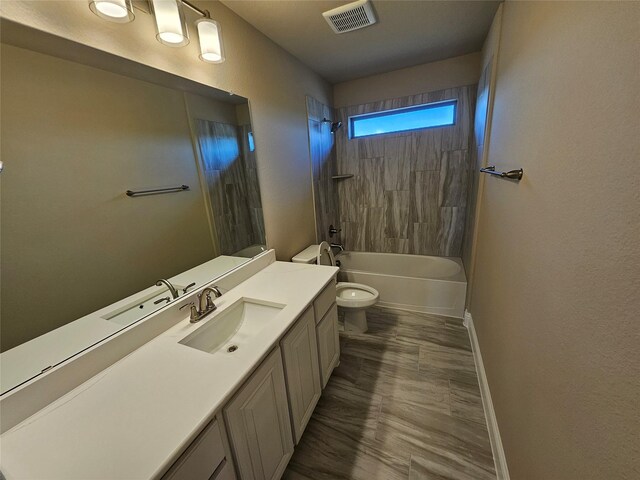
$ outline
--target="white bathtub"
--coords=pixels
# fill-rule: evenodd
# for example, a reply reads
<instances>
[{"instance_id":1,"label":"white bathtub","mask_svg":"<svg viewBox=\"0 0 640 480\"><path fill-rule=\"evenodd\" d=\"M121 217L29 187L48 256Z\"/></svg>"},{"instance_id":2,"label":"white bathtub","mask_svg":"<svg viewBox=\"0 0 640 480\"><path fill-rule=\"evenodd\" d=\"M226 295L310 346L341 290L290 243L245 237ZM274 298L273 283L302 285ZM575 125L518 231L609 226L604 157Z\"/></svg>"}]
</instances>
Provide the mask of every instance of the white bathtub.
<instances>
[{"instance_id":1,"label":"white bathtub","mask_svg":"<svg viewBox=\"0 0 640 480\"><path fill-rule=\"evenodd\" d=\"M340 263L339 280L369 285L379 291L380 297L378 305L454 317L463 319L467 284L463 266L460 258L383 253L355 252L344 252L335 257Z\"/></svg>"}]
</instances>

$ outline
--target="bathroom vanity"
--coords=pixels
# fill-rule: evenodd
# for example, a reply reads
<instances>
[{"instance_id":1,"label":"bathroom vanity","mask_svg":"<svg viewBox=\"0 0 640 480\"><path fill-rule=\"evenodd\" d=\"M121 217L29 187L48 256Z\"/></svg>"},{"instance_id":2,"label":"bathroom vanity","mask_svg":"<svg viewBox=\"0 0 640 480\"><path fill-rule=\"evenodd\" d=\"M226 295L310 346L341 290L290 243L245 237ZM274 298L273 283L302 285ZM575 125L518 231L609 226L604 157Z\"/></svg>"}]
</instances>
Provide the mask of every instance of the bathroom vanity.
<instances>
[{"instance_id":1,"label":"bathroom vanity","mask_svg":"<svg viewBox=\"0 0 640 480\"><path fill-rule=\"evenodd\" d=\"M146 324L168 314L173 320L169 328L103 370L2 434L2 472L8 480L26 478L69 479L77 478L178 479L280 479L339 357L335 284L337 268L276 262L274 252L269 251L214 282L224 286L222 297L216 299L217 310L199 322L190 324L188 309L179 309L195 299L199 290L141 321ZM231 277L240 278L244 269L246 279L234 285ZM32 381L44 382L47 373Z\"/></svg>"}]
</instances>

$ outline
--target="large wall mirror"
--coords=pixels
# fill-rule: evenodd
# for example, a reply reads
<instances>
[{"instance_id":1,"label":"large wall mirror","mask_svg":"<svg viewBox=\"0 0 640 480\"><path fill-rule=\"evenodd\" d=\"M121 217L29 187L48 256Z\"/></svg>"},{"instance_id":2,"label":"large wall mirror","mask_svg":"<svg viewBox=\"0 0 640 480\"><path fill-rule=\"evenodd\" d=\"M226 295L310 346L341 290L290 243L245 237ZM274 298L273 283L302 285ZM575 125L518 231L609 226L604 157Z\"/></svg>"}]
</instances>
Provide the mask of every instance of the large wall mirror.
<instances>
[{"instance_id":1,"label":"large wall mirror","mask_svg":"<svg viewBox=\"0 0 640 480\"><path fill-rule=\"evenodd\" d=\"M1 53L1 155L4 168L0 176L1 211L0 356L2 394L137 321L267 250L256 164L256 147L247 99L96 52L78 50L59 39L50 39L3 21Z\"/></svg>"}]
</instances>

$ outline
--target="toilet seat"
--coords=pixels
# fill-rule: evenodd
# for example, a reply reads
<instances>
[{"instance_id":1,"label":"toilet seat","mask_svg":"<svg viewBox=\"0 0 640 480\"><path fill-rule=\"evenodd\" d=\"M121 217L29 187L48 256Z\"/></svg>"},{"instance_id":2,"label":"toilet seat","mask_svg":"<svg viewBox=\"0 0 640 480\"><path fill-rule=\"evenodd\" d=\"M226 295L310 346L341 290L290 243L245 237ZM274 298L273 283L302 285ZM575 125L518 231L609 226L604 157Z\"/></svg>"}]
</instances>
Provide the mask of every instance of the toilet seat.
<instances>
[{"instance_id":1,"label":"toilet seat","mask_svg":"<svg viewBox=\"0 0 640 480\"><path fill-rule=\"evenodd\" d=\"M377 303L379 296L379 292L375 289L366 285L348 282L339 282L336 286L336 301L338 306L350 309L360 309L372 306ZM335 258L328 242L324 241L318 245L317 265L327 265L336 266Z\"/></svg>"},{"instance_id":2,"label":"toilet seat","mask_svg":"<svg viewBox=\"0 0 640 480\"><path fill-rule=\"evenodd\" d=\"M319 265L336 266L336 261L330 246L328 242L322 241L318 246L317 260L317 264Z\"/></svg>"},{"instance_id":3,"label":"toilet seat","mask_svg":"<svg viewBox=\"0 0 640 480\"><path fill-rule=\"evenodd\" d=\"M366 332L368 328L366 316L366 309L376 304L379 298L379 292L372 287L362 284L347 282L339 282L336 286L336 300L337 306L342 308L344 313L344 327L345 331L352 331L362 333ZM325 240L318 245L316 264L323 265L336 266L336 261L330 246Z\"/></svg>"},{"instance_id":4,"label":"toilet seat","mask_svg":"<svg viewBox=\"0 0 640 480\"><path fill-rule=\"evenodd\" d=\"M375 289L369 286L361 284L348 282L339 282L336 286L336 299L337 305L341 307L354 309L359 308L367 308L376 304L379 297L379 292Z\"/></svg>"}]
</instances>

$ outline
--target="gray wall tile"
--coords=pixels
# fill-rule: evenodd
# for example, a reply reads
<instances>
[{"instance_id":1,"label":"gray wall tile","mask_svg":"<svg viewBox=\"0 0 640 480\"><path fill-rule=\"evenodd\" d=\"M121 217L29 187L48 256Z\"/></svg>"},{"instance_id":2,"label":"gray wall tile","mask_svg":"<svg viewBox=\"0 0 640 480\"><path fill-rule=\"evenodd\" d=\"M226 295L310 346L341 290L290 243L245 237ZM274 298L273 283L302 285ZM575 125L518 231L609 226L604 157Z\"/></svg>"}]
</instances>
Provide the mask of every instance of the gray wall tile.
<instances>
[{"instance_id":1,"label":"gray wall tile","mask_svg":"<svg viewBox=\"0 0 640 480\"><path fill-rule=\"evenodd\" d=\"M443 128L435 128L412 133L415 138L415 154L412 158L411 168L415 171L426 171L439 170L442 153L442 144Z\"/></svg>"},{"instance_id":2,"label":"gray wall tile","mask_svg":"<svg viewBox=\"0 0 640 480\"><path fill-rule=\"evenodd\" d=\"M445 207L440 209L441 215L441 220L439 234L441 255L448 256L459 256L461 251L465 223L464 221L466 209L462 207Z\"/></svg>"},{"instance_id":3,"label":"gray wall tile","mask_svg":"<svg viewBox=\"0 0 640 480\"><path fill-rule=\"evenodd\" d=\"M366 158L360 160L360 191L361 195L358 201L359 204L369 207L380 207L384 206L384 200L383 196L384 188L384 158Z\"/></svg>"},{"instance_id":4,"label":"gray wall tile","mask_svg":"<svg viewBox=\"0 0 640 480\"><path fill-rule=\"evenodd\" d=\"M434 219L434 212L440 208L439 199L440 171L417 171L411 173L412 182L410 191L412 210L411 221L422 223L429 222Z\"/></svg>"},{"instance_id":5,"label":"gray wall tile","mask_svg":"<svg viewBox=\"0 0 640 480\"><path fill-rule=\"evenodd\" d=\"M385 201L384 208L385 227L384 232L385 238L406 239L408 234L409 202L409 190L396 190L394 191L384 191L384 197Z\"/></svg>"},{"instance_id":6,"label":"gray wall tile","mask_svg":"<svg viewBox=\"0 0 640 480\"><path fill-rule=\"evenodd\" d=\"M352 141L356 141L358 145L358 158L362 159L373 158L380 158L384 157L384 138L378 136L372 137L360 138L356 140L350 140Z\"/></svg>"},{"instance_id":7,"label":"gray wall tile","mask_svg":"<svg viewBox=\"0 0 640 480\"><path fill-rule=\"evenodd\" d=\"M410 170L411 159L415 157L415 139L411 134L404 136L400 136L388 137L384 139L384 190L408 190L409 186Z\"/></svg>"},{"instance_id":8,"label":"gray wall tile","mask_svg":"<svg viewBox=\"0 0 640 480\"><path fill-rule=\"evenodd\" d=\"M441 165L439 184L439 205L442 207L465 207L468 195L470 170L469 165L469 155L467 150L455 150L457 151L444 152Z\"/></svg>"},{"instance_id":9,"label":"gray wall tile","mask_svg":"<svg viewBox=\"0 0 640 480\"><path fill-rule=\"evenodd\" d=\"M340 171L336 154L336 149L344 149L345 155L340 156L349 165L349 158L347 144L336 139L336 135L330 133L330 124L321 122L325 118L336 121L336 111L307 95L308 129L310 154L312 165L312 174L315 212L316 218L316 241L330 240L334 242L341 242L341 233L329 239L330 224L337 228L342 220L349 220L349 214L354 217L354 212L347 211L347 218L341 218L339 204L339 184L332 177ZM354 162L355 167L348 170L357 171L358 163ZM349 192L349 196L355 198L355 194Z\"/></svg>"},{"instance_id":10,"label":"gray wall tile","mask_svg":"<svg viewBox=\"0 0 640 480\"><path fill-rule=\"evenodd\" d=\"M345 126L335 134L337 173L354 174L354 178L340 181L337 190L343 241L347 250L437 255L460 256L473 169L473 156L469 152L473 145L473 111L475 107L476 86L466 86L342 108L335 113ZM348 121L349 116L457 98L458 104L455 126L442 127L349 140Z\"/></svg>"}]
</instances>

